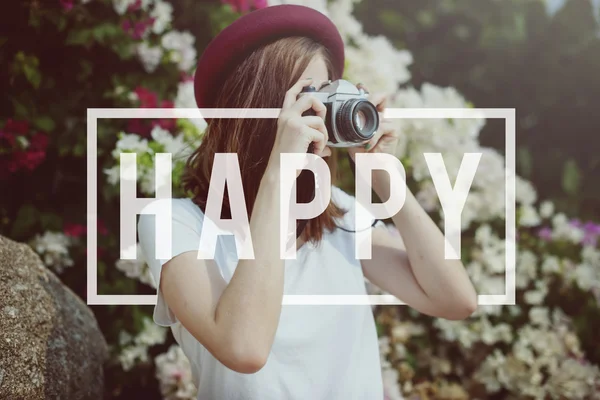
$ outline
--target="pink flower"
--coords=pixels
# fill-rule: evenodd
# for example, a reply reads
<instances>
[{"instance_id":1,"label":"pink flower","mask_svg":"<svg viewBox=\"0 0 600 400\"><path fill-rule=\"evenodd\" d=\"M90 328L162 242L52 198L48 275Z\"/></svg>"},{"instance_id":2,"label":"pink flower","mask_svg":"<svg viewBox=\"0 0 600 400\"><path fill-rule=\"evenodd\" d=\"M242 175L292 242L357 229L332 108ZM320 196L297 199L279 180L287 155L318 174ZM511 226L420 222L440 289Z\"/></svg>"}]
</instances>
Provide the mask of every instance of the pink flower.
<instances>
[{"instance_id":1,"label":"pink flower","mask_svg":"<svg viewBox=\"0 0 600 400\"><path fill-rule=\"evenodd\" d=\"M0 143L2 142L2 138L5 142L7 142L10 148L11 148L15 145L16 141L16 136L13 132L8 132L0 131Z\"/></svg>"},{"instance_id":2,"label":"pink flower","mask_svg":"<svg viewBox=\"0 0 600 400\"><path fill-rule=\"evenodd\" d=\"M194 81L194 77L192 74L188 74L185 72L181 72L180 77L181 82L187 82Z\"/></svg>"},{"instance_id":3,"label":"pink flower","mask_svg":"<svg viewBox=\"0 0 600 400\"><path fill-rule=\"evenodd\" d=\"M48 144L49 140L47 135L40 132L38 132L31 138L30 143L30 148L36 150L44 151L45 152L48 146Z\"/></svg>"},{"instance_id":4,"label":"pink flower","mask_svg":"<svg viewBox=\"0 0 600 400\"><path fill-rule=\"evenodd\" d=\"M74 5L73 2L73 0L60 0L60 3L64 10L68 11L72 9Z\"/></svg>"},{"instance_id":5,"label":"pink flower","mask_svg":"<svg viewBox=\"0 0 600 400\"><path fill-rule=\"evenodd\" d=\"M140 107L145 108L156 108L158 103L158 98L157 94L143 87L137 87L134 91L138 98L140 103Z\"/></svg>"},{"instance_id":6,"label":"pink flower","mask_svg":"<svg viewBox=\"0 0 600 400\"><path fill-rule=\"evenodd\" d=\"M154 24L155 18L149 18L144 20L139 21L134 24L129 20L127 19L123 21L121 26L124 32L128 34L135 40L141 40L144 36L149 28Z\"/></svg>"},{"instance_id":7,"label":"pink flower","mask_svg":"<svg viewBox=\"0 0 600 400\"><path fill-rule=\"evenodd\" d=\"M29 130L29 123L26 121L17 121L10 119L8 119L5 124L4 129L5 131L14 133L19 135L23 135L27 133Z\"/></svg>"},{"instance_id":8,"label":"pink flower","mask_svg":"<svg viewBox=\"0 0 600 400\"><path fill-rule=\"evenodd\" d=\"M538 232L538 237L543 240L548 241L552 240L552 229L548 227L542 227Z\"/></svg>"},{"instance_id":9,"label":"pink flower","mask_svg":"<svg viewBox=\"0 0 600 400\"><path fill-rule=\"evenodd\" d=\"M80 237L86 234L87 230L86 226L85 226L81 224L65 224L63 231L65 235L76 238Z\"/></svg>"},{"instance_id":10,"label":"pink flower","mask_svg":"<svg viewBox=\"0 0 600 400\"><path fill-rule=\"evenodd\" d=\"M82 224L66 223L63 229L64 234L68 236L77 238L83 236L87 234L87 226ZM97 226L98 232L103 235L107 235L108 231L102 220L97 220Z\"/></svg>"},{"instance_id":11,"label":"pink flower","mask_svg":"<svg viewBox=\"0 0 600 400\"><path fill-rule=\"evenodd\" d=\"M169 130L174 129L176 125L176 119L167 119L152 121L148 126L148 124L139 119L133 119L128 122L128 131L145 137L149 136L152 128L159 125L162 129ZM141 108L174 108L174 101L163 100L159 103L157 94L143 87L137 87L134 91L138 98Z\"/></svg>"},{"instance_id":12,"label":"pink flower","mask_svg":"<svg viewBox=\"0 0 600 400\"><path fill-rule=\"evenodd\" d=\"M175 370L172 375L173 379L177 380L177 381L181 380L183 376L183 372L179 370Z\"/></svg>"},{"instance_id":13,"label":"pink flower","mask_svg":"<svg viewBox=\"0 0 600 400\"><path fill-rule=\"evenodd\" d=\"M264 8L268 5L266 0L222 0L222 3L230 5L235 12L248 12L251 8L258 9Z\"/></svg>"},{"instance_id":14,"label":"pink flower","mask_svg":"<svg viewBox=\"0 0 600 400\"><path fill-rule=\"evenodd\" d=\"M98 220L97 223L97 228L99 233L103 235L104 235L108 234L108 230L105 225L103 221L104 220Z\"/></svg>"},{"instance_id":15,"label":"pink flower","mask_svg":"<svg viewBox=\"0 0 600 400\"><path fill-rule=\"evenodd\" d=\"M38 166L43 162L46 156L45 150L33 149L25 151L18 151L13 154L12 162L9 164L9 168L10 172L15 172L20 169L26 169L30 171L34 170Z\"/></svg>"},{"instance_id":16,"label":"pink flower","mask_svg":"<svg viewBox=\"0 0 600 400\"><path fill-rule=\"evenodd\" d=\"M136 11L140 9L141 9L142 3L142 1L140 0L136 0L135 2L128 7L127 11L130 12Z\"/></svg>"},{"instance_id":17,"label":"pink flower","mask_svg":"<svg viewBox=\"0 0 600 400\"><path fill-rule=\"evenodd\" d=\"M268 4L267 0L254 0L254 8L259 9L265 8L269 5Z\"/></svg>"}]
</instances>

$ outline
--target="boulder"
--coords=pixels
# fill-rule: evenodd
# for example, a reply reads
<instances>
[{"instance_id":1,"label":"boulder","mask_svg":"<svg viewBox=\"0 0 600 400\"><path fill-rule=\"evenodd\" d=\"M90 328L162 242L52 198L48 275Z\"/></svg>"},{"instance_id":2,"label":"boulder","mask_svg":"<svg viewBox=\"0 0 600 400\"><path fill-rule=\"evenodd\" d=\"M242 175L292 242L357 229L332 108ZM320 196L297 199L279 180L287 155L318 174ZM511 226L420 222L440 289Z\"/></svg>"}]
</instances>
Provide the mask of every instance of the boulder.
<instances>
[{"instance_id":1,"label":"boulder","mask_svg":"<svg viewBox=\"0 0 600 400\"><path fill-rule=\"evenodd\" d=\"M20 400L55 399L103 399L103 365L108 356L107 344L99 328L93 312L81 299L60 281L42 262L36 253L27 244L21 244L0 236L0 399Z\"/></svg>"}]
</instances>

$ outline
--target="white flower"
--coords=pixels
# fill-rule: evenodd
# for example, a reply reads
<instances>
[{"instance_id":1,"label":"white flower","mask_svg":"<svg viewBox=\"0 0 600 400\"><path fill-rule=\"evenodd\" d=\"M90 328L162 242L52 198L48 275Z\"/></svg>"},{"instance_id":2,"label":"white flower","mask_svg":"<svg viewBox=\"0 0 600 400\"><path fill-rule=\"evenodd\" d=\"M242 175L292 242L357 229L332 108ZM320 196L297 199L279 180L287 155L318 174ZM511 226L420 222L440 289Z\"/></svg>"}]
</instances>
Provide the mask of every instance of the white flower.
<instances>
[{"instance_id":1,"label":"white flower","mask_svg":"<svg viewBox=\"0 0 600 400\"><path fill-rule=\"evenodd\" d=\"M170 57L171 61L178 64L178 68L182 71L187 72L196 64L196 51L194 46L195 40L193 36L188 32L171 31L162 36L161 43L165 49L170 51Z\"/></svg>"},{"instance_id":2,"label":"white flower","mask_svg":"<svg viewBox=\"0 0 600 400\"><path fill-rule=\"evenodd\" d=\"M382 373L383 383L385 398L391 400L403 400L399 383L398 370L391 368L383 368Z\"/></svg>"},{"instance_id":3,"label":"white flower","mask_svg":"<svg viewBox=\"0 0 600 400\"><path fill-rule=\"evenodd\" d=\"M530 227L538 226L542 222L536 210L533 206L529 205L521 206L521 212L519 220L519 226Z\"/></svg>"},{"instance_id":4,"label":"white flower","mask_svg":"<svg viewBox=\"0 0 600 400\"><path fill-rule=\"evenodd\" d=\"M137 45L136 51L141 62L146 72L151 73L155 71L160 62L163 52L162 48L156 46L151 48L145 41Z\"/></svg>"},{"instance_id":5,"label":"white flower","mask_svg":"<svg viewBox=\"0 0 600 400\"><path fill-rule=\"evenodd\" d=\"M56 232L46 231L41 235L37 234L30 244L33 249L39 254L44 264L52 269L57 273L62 273L66 267L73 266L73 261L70 256L69 251L69 247L72 243L72 239L61 232Z\"/></svg>"},{"instance_id":6,"label":"white flower","mask_svg":"<svg viewBox=\"0 0 600 400\"><path fill-rule=\"evenodd\" d=\"M138 362L144 362L148 360L147 348L140 346L130 346L123 349L117 357L124 371L128 371L132 369Z\"/></svg>"},{"instance_id":7,"label":"white flower","mask_svg":"<svg viewBox=\"0 0 600 400\"><path fill-rule=\"evenodd\" d=\"M187 156L190 150L188 145L184 141L183 135L173 136L169 131L165 130L158 126L155 126L151 132L151 137L157 142L163 145L164 151L161 153L168 153L172 155L173 159L177 157Z\"/></svg>"},{"instance_id":8,"label":"white flower","mask_svg":"<svg viewBox=\"0 0 600 400\"><path fill-rule=\"evenodd\" d=\"M597 386L600 379L600 372L597 366L586 363L581 363L574 359L563 359L555 373L551 375L546 385L548 388L548 392L553 394L553 398L578 399L589 398L596 394Z\"/></svg>"},{"instance_id":9,"label":"white flower","mask_svg":"<svg viewBox=\"0 0 600 400\"><path fill-rule=\"evenodd\" d=\"M548 292L548 287L547 283L541 280L535 281L535 289L524 292L524 298L526 303L532 305L538 305L542 304Z\"/></svg>"},{"instance_id":10,"label":"white flower","mask_svg":"<svg viewBox=\"0 0 600 400\"><path fill-rule=\"evenodd\" d=\"M301 5L307 7L312 8L324 14L324 15L328 15L328 0L269 0L268 3L269 6L272 6L284 4L290 4Z\"/></svg>"},{"instance_id":11,"label":"white flower","mask_svg":"<svg viewBox=\"0 0 600 400\"><path fill-rule=\"evenodd\" d=\"M338 29L345 42L347 43L359 41L363 34L362 24L353 16L354 3L356 3L360 0L337 0L329 3L329 15L332 20Z\"/></svg>"},{"instance_id":12,"label":"white flower","mask_svg":"<svg viewBox=\"0 0 600 400\"><path fill-rule=\"evenodd\" d=\"M120 335L120 345L126 344L117 357L117 358L125 372L131 369L139 362L148 362L148 347L164 343L166 337L167 329L154 324L152 320L146 317L143 322L144 326L142 330L137 336L133 337L129 334L125 332Z\"/></svg>"},{"instance_id":13,"label":"white flower","mask_svg":"<svg viewBox=\"0 0 600 400\"><path fill-rule=\"evenodd\" d=\"M150 16L154 18L154 23L152 27L152 31L156 34L160 34L164 32L166 28L172 21L172 16L173 8L171 4L167 2L161 0L157 0L151 13L150 12Z\"/></svg>"},{"instance_id":14,"label":"white flower","mask_svg":"<svg viewBox=\"0 0 600 400\"><path fill-rule=\"evenodd\" d=\"M553 230L552 235L553 240L566 240L571 242L575 244L579 244L585 236L585 232L581 228L571 225L568 220L565 214L559 213L554 215L552 219Z\"/></svg>"},{"instance_id":15,"label":"white flower","mask_svg":"<svg viewBox=\"0 0 600 400\"><path fill-rule=\"evenodd\" d=\"M159 381L161 393L165 400L195 400L197 394L197 390L193 382L193 375L190 363L181 348L176 345L172 345L167 352L159 355L155 358L156 372L156 377Z\"/></svg>"},{"instance_id":16,"label":"white flower","mask_svg":"<svg viewBox=\"0 0 600 400\"><path fill-rule=\"evenodd\" d=\"M116 144L116 148L113 150L112 155L114 159L118 161L120 158L120 154L124 152L132 152L138 154L142 154L153 151L148 145L148 140L136 134L123 134Z\"/></svg>"},{"instance_id":17,"label":"white flower","mask_svg":"<svg viewBox=\"0 0 600 400\"><path fill-rule=\"evenodd\" d=\"M148 266L143 257L143 256L139 242L136 246L136 260L125 260L119 259L116 263L116 267L126 275L127 277L139 280L139 281L152 287L156 289L156 284Z\"/></svg>"},{"instance_id":18,"label":"white flower","mask_svg":"<svg viewBox=\"0 0 600 400\"><path fill-rule=\"evenodd\" d=\"M136 0L113 0L113 6L115 11L120 15L124 15L128 8L133 5L135 4Z\"/></svg>"},{"instance_id":19,"label":"white flower","mask_svg":"<svg viewBox=\"0 0 600 400\"><path fill-rule=\"evenodd\" d=\"M529 317L532 324L539 327L544 328L548 328L551 324L549 309L545 307L533 307L529 313Z\"/></svg>"},{"instance_id":20,"label":"white flower","mask_svg":"<svg viewBox=\"0 0 600 400\"><path fill-rule=\"evenodd\" d=\"M600 287L600 282L599 278L600 276L600 271L598 271L599 266L594 266L590 264L580 263L574 270L572 274L572 279L576 282L578 287L585 291L587 291L595 287Z\"/></svg>"},{"instance_id":21,"label":"white flower","mask_svg":"<svg viewBox=\"0 0 600 400\"><path fill-rule=\"evenodd\" d=\"M115 185L120 181L120 169L119 165L115 165L115 166L108 168L104 169L103 171L107 177L108 184Z\"/></svg>"},{"instance_id":22,"label":"white flower","mask_svg":"<svg viewBox=\"0 0 600 400\"><path fill-rule=\"evenodd\" d=\"M404 83L410 79L410 73L407 68L412 62L412 56L409 52L396 49L385 36L369 37L363 36L356 46L350 46L346 48L346 57L348 61L348 65L345 72L347 79L356 83L363 83L369 90L372 93L383 91L395 91L400 84Z\"/></svg>"},{"instance_id":23,"label":"white flower","mask_svg":"<svg viewBox=\"0 0 600 400\"><path fill-rule=\"evenodd\" d=\"M194 108L197 106L196 103L194 91L194 85L193 81L187 81L185 82L179 83L176 98L174 102L176 108ZM202 118L193 118L189 119L198 129L201 133L206 129L207 125L206 121Z\"/></svg>"},{"instance_id":24,"label":"white flower","mask_svg":"<svg viewBox=\"0 0 600 400\"><path fill-rule=\"evenodd\" d=\"M518 257L516 269L516 284L518 288L523 288L527 287L530 282L536 278L537 274L537 264L538 262L537 257L532 251L525 250L518 253Z\"/></svg>"},{"instance_id":25,"label":"white flower","mask_svg":"<svg viewBox=\"0 0 600 400\"><path fill-rule=\"evenodd\" d=\"M134 338L134 343L138 345L143 345L148 347L164 343L165 339L166 339L167 329L156 324L149 318L144 318L143 324L144 324L143 330Z\"/></svg>"},{"instance_id":26,"label":"white flower","mask_svg":"<svg viewBox=\"0 0 600 400\"><path fill-rule=\"evenodd\" d=\"M516 198L517 202L523 205L531 205L536 202L537 197L537 193L533 186L530 182L525 180L518 176L517 175L515 180L516 186Z\"/></svg>"},{"instance_id":27,"label":"white flower","mask_svg":"<svg viewBox=\"0 0 600 400\"><path fill-rule=\"evenodd\" d=\"M557 256L548 255L544 260L541 267L543 273L547 275L561 272L560 271L560 261Z\"/></svg>"},{"instance_id":28,"label":"white flower","mask_svg":"<svg viewBox=\"0 0 600 400\"><path fill-rule=\"evenodd\" d=\"M550 201L543 201L540 206L539 213L542 218L550 218L554 212L554 204Z\"/></svg>"}]
</instances>

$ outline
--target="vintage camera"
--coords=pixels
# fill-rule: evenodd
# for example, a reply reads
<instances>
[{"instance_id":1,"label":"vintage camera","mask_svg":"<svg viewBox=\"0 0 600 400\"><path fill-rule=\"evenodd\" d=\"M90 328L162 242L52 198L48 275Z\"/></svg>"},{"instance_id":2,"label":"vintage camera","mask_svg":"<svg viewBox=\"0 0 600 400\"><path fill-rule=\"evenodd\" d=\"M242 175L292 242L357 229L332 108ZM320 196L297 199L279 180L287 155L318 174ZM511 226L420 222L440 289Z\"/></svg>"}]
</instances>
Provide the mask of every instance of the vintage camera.
<instances>
[{"instance_id":1,"label":"vintage camera","mask_svg":"<svg viewBox=\"0 0 600 400\"><path fill-rule=\"evenodd\" d=\"M317 97L327 108L325 122L329 137L328 147L355 147L363 145L371 139L379 127L379 114L376 108L368 99L368 93L345 80L339 80L326 82L318 91L312 86L305 87L298 97L309 95ZM315 115L314 110L309 110L303 115Z\"/></svg>"}]
</instances>

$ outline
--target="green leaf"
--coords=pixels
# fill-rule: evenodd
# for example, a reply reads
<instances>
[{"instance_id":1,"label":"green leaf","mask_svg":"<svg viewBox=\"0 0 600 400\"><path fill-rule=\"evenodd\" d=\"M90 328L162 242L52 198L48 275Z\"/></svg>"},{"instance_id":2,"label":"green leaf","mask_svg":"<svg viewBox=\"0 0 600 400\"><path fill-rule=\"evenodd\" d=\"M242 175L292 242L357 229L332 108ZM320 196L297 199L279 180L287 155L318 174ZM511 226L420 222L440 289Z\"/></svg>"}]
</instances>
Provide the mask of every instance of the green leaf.
<instances>
[{"instance_id":1,"label":"green leaf","mask_svg":"<svg viewBox=\"0 0 600 400\"><path fill-rule=\"evenodd\" d=\"M562 187L565 192L570 195L573 196L578 193L580 187L581 179L581 174L579 168L574 160L570 159L565 164L562 177Z\"/></svg>"},{"instance_id":2,"label":"green leaf","mask_svg":"<svg viewBox=\"0 0 600 400\"><path fill-rule=\"evenodd\" d=\"M62 226L62 218L56 214L52 213L42 213L40 216L40 221L42 226L42 230L54 230L52 231L60 230Z\"/></svg>"},{"instance_id":3,"label":"green leaf","mask_svg":"<svg viewBox=\"0 0 600 400\"><path fill-rule=\"evenodd\" d=\"M73 148L73 152L72 154L76 156L82 156L85 154L86 150L86 145L81 143L77 143Z\"/></svg>"},{"instance_id":4,"label":"green leaf","mask_svg":"<svg viewBox=\"0 0 600 400\"><path fill-rule=\"evenodd\" d=\"M50 117L46 116L41 116L43 117L38 117L33 120L34 125L39 129L44 131L46 132L50 132L54 130L55 128L55 124L53 120Z\"/></svg>"},{"instance_id":5,"label":"green leaf","mask_svg":"<svg viewBox=\"0 0 600 400\"><path fill-rule=\"evenodd\" d=\"M14 221L10 236L13 240L25 240L27 234L33 227L38 219L39 212L32 204L26 204L21 206Z\"/></svg>"},{"instance_id":6,"label":"green leaf","mask_svg":"<svg viewBox=\"0 0 600 400\"><path fill-rule=\"evenodd\" d=\"M105 23L95 27L92 31L92 35L96 41L102 43L106 43L110 39L114 38L122 34L122 30L118 26L113 23Z\"/></svg>"},{"instance_id":7,"label":"green leaf","mask_svg":"<svg viewBox=\"0 0 600 400\"><path fill-rule=\"evenodd\" d=\"M23 119L27 120L28 119L29 111L27 107L16 99L15 98L11 98L11 102L13 103L15 118L19 119Z\"/></svg>"},{"instance_id":8,"label":"green leaf","mask_svg":"<svg viewBox=\"0 0 600 400\"><path fill-rule=\"evenodd\" d=\"M41 82L41 75L38 69L34 66L28 64L24 64L23 67L23 71L25 75L26 78L34 88L38 89Z\"/></svg>"},{"instance_id":9,"label":"green leaf","mask_svg":"<svg viewBox=\"0 0 600 400\"><path fill-rule=\"evenodd\" d=\"M520 169L520 173L523 177L528 178L531 176L533 165L532 155L530 151L525 147L519 147L518 152L518 160Z\"/></svg>"},{"instance_id":10,"label":"green leaf","mask_svg":"<svg viewBox=\"0 0 600 400\"><path fill-rule=\"evenodd\" d=\"M65 42L66 45L80 45L89 44L93 36L93 31L89 29L83 30L76 30L70 31Z\"/></svg>"}]
</instances>

